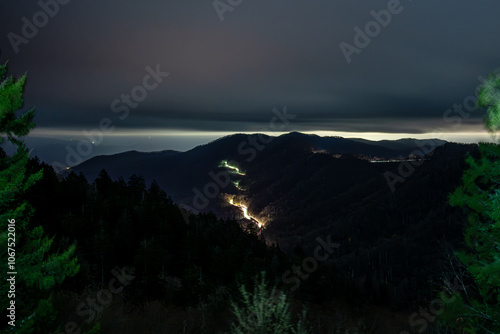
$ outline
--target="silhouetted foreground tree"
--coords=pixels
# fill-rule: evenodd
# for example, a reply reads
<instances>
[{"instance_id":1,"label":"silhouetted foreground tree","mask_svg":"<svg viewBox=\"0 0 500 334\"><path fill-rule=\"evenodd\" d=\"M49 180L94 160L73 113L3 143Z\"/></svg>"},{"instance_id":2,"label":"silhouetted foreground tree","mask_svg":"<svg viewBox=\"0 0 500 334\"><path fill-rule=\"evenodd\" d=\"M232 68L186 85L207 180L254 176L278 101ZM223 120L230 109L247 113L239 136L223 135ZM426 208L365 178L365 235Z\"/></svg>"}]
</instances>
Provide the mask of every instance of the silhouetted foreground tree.
<instances>
[{"instance_id":1,"label":"silhouetted foreground tree","mask_svg":"<svg viewBox=\"0 0 500 334\"><path fill-rule=\"evenodd\" d=\"M9 158L2 150L0 158L0 242L3 272L1 305L5 311L8 307L9 327L3 331L11 333L47 333L55 328L54 324L56 313L52 305L52 293L56 287L62 283L66 277L75 275L80 268L74 255L75 246L71 245L61 253L52 251L53 238L46 236L43 227L29 223L33 212L32 208L23 198L24 193L42 177L41 171L31 173L27 171L29 154L23 142L19 137L26 136L33 126L34 110L23 113L19 118L14 113L23 106L23 91L26 80L26 75L16 80L11 76L5 78L6 64L0 66L0 135L6 136L9 141L17 146L17 152ZM7 274L11 272L18 274Z\"/></svg>"},{"instance_id":2,"label":"silhouetted foreground tree","mask_svg":"<svg viewBox=\"0 0 500 334\"><path fill-rule=\"evenodd\" d=\"M446 315L450 322L469 333L500 333L500 145L481 143L479 147L480 151L480 157L476 159L471 156L467 157L469 168L463 175L462 183L449 198L452 205L467 208L468 212L468 225L465 230L465 249L457 253L460 260L466 267L475 282L475 287L467 289L463 296L456 295L456 300ZM500 76L492 75L484 84L479 95L479 105L487 108L485 123L489 131L494 134L500 129Z\"/></svg>"},{"instance_id":3,"label":"silhouetted foreground tree","mask_svg":"<svg viewBox=\"0 0 500 334\"><path fill-rule=\"evenodd\" d=\"M241 296L241 307L237 302L232 302L233 312L237 317L237 321L232 325L232 334L305 334L309 332L304 322L306 313L304 311L300 320L295 324L292 318L287 297L282 291L278 290L274 286L269 292L265 277L265 273L261 272L260 278L256 276L253 292L247 291L245 285L241 285L239 289Z\"/></svg>"}]
</instances>

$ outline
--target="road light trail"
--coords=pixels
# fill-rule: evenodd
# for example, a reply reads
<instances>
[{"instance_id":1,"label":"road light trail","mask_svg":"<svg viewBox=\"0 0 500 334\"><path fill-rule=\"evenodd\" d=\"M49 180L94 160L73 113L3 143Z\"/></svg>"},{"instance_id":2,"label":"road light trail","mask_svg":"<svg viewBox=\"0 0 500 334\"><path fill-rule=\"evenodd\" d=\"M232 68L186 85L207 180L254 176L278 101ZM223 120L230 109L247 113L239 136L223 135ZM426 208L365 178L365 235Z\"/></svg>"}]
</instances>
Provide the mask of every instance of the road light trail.
<instances>
[{"instance_id":1,"label":"road light trail","mask_svg":"<svg viewBox=\"0 0 500 334\"><path fill-rule=\"evenodd\" d=\"M260 235L262 231L263 227L263 225L260 221L253 217L248 214L248 207L245 205L237 203L234 202L234 198L229 199L229 203L233 206L237 207L242 211L244 218L251 221L257 225L259 229L258 235ZM245 173L241 172L239 168L235 166L230 165L227 160L222 160L220 166L231 169L231 171L239 175L246 175ZM238 186L240 181L239 180L237 181L233 181L233 183L237 189L242 190L244 190Z\"/></svg>"},{"instance_id":2,"label":"road light trail","mask_svg":"<svg viewBox=\"0 0 500 334\"><path fill-rule=\"evenodd\" d=\"M225 160L223 161L222 162L222 166L226 168L228 168L234 171L236 174L245 176L246 174L240 171L238 167L229 165L227 161Z\"/></svg>"},{"instance_id":3,"label":"road light trail","mask_svg":"<svg viewBox=\"0 0 500 334\"><path fill-rule=\"evenodd\" d=\"M258 225L259 228L263 228L263 225L257 219L253 217L248 214L248 207L242 204L240 204L234 203L234 199L232 197L229 201L230 204L237 207L241 209L246 220L247 219L253 221L254 223Z\"/></svg>"},{"instance_id":4,"label":"road light trail","mask_svg":"<svg viewBox=\"0 0 500 334\"><path fill-rule=\"evenodd\" d=\"M241 181L237 180L239 181L233 181L234 186L239 190L242 191L246 190L244 188L240 187L239 182Z\"/></svg>"}]
</instances>

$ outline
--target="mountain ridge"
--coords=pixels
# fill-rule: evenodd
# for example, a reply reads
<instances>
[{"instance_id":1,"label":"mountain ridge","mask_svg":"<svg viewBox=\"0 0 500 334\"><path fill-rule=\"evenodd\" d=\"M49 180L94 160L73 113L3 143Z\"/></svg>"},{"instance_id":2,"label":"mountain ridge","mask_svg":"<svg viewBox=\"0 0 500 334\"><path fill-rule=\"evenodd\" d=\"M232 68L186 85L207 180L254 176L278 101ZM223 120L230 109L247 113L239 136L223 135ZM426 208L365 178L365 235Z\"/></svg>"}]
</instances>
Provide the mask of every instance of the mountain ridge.
<instances>
[{"instance_id":1,"label":"mountain ridge","mask_svg":"<svg viewBox=\"0 0 500 334\"><path fill-rule=\"evenodd\" d=\"M324 137L296 132L291 132L277 137L273 137L262 134L235 134L219 138L208 143L197 146L187 151L164 150L151 152L142 152L134 150L110 155L100 155L87 160L69 169L66 173L73 171L77 174L81 172L91 181L98 177L101 170L105 169L112 178L117 180L120 176L127 178L134 174L143 176L147 182L157 181L173 199L181 203L185 201L193 187L202 185L209 181L208 172L220 170L218 166L221 160L226 159L238 161L242 164L247 164L248 160L261 159L266 156L270 156L284 150L291 152L301 152L319 150L329 154L339 154L348 156L359 155L373 156L389 158L401 156L407 156L421 144L425 145L425 141L415 141L413 146L407 144L402 146L397 143L391 148L391 141L387 141L384 146L378 145L371 141L360 142L340 137ZM176 178L168 178L168 174L175 174ZM439 144L445 143L440 140Z\"/></svg>"}]
</instances>

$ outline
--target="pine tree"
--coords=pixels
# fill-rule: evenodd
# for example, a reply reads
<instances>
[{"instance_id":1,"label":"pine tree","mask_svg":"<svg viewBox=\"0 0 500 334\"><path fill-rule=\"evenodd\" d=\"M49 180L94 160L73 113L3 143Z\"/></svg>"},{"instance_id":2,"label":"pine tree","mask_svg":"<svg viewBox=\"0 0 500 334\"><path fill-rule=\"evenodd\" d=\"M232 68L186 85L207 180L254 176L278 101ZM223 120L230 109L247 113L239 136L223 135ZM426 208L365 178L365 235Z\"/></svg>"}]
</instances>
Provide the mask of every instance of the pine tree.
<instances>
[{"instance_id":1,"label":"pine tree","mask_svg":"<svg viewBox=\"0 0 500 334\"><path fill-rule=\"evenodd\" d=\"M492 73L489 77L484 83L479 93L478 101L478 105L481 107L486 108L486 113L484 121L487 128L490 133L495 134L500 131L500 73Z\"/></svg>"},{"instance_id":2,"label":"pine tree","mask_svg":"<svg viewBox=\"0 0 500 334\"><path fill-rule=\"evenodd\" d=\"M239 289L242 299L242 306L239 306L236 302L232 301L232 310L237 320L232 326L232 334L307 334L309 331L304 323L305 311L302 314L302 319L295 325L292 320L292 315L289 309L289 305L286 295L274 287L269 292L265 278L265 272L261 272L260 277L256 277L253 292L247 291L244 285L240 285Z\"/></svg>"},{"instance_id":3,"label":"pine tree","mask_svg":"<svg viewBox=\"0 0 500 334\"><path fill-rule=\"evenodd\" d=\"M463 175L462 184L450 195L450 203L454 206L458 206L468 209L468 224L464 232L465 242L465 249L457 253L458 258L464 264L474 281L477 291L472 289L463 296L456 295L456 302L448 308L453 309L455 318L453 322L469 333L500 333L500 146L496 144L479 143L480 158L474 158L469 155L467 161L469 168ZM500 76L492 75L484 84L479 95L479 105L487 108L485 123L489 131L494 134L500 130Z\"/></svg>"},{"instance_id":4,"label":"pine tree","mask_svg":"<svg viewBox=\"0 0 500 334\"><path fill-rule=\"evenodd\" d=\"M35 125L33 121L34 110L30 110L17 117L16 112L23 107L23 95L26 78L26 74L16 80L11 76L6 77L7 64L0 65L0 143L6 139L17 147L16 153L9 157L5 155L0 156L0 235L1 259L3 267L2 291L7 291L12 286L6 279L15 275L15 297L10 298L6 293L2 293L1 304L4 311L14 300L16 309L14 327L8 327L4 331L10 333L47 333L55 329L54 324L56 313L52 304L52 295L55 287L63 282L66 277L75 275L80 268L74 255L75 245L61 253L50 251L54 239L46 236L43 227L33 225L30 221L33 211L29 204L25 201L23 195L33 184L43 176L41 171L31 174L27 172L27 165L29 158L29 153L21 137L26 136ZM8 234L9 221L15 228L15 242L12 234ZM8 265L8 256L15 254L15 264ZM18 272L14 275L8 275L7 272Z\"/></svg>"}]
</instances>

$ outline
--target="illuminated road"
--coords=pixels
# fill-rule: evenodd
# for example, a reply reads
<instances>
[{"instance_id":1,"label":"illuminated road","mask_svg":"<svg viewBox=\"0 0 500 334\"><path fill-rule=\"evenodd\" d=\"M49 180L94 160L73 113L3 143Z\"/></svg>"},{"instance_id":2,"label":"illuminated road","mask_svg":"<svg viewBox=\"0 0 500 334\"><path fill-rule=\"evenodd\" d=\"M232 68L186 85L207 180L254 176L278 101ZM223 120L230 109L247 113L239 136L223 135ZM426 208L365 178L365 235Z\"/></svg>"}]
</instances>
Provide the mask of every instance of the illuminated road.
<instances>
[{"instance_id":1,"label":"illuminated road","mask_svg":"<svg viewBox=\"0 0 500 334\"><path fill-rule=\"evenodd\" d=\"M237 167L229 165L227 161L225 159L223 162L222 160L221 166L231 169L233 172L239 175L245 175L245 173L241 172Z\"/></svg>"},{"instance_id":2,"label":"illuminated road","mask_svg":"<svg viewBox=\"0 0 500 334\"><path fill-rule=\"evenodd\" d=\"M390 160L370 160L371 163L384 163L401 162L413 162L417 161L430 160L428 159L392 159Z\"/></svg>"},{"instance_id":3,"label":"illuminated road","mask_svg":"<svg viewBox=\"0 0 500 334\"><path fill-rule=\"evenodd\" d=\"M248 207L245 205L237 203L234 202L234 198L230 198L229 203L233 206L237 207L242 211L244 218L251 221L257 225L259 229L258 236L262 232L263 226L263 225L260 221L253 217L248 214ZM222 167L230 169L233 173L244 176L245 175L247 175L243 172L241 172L239 168L235 166L230 165L227 160L222 160L220 166ZM239 186L239 180L237 181L233 181L233 183L237 189L241 190L245 190Z\"/></svg>"},{"instance_id":4,"label":"illuminated road","mask_svg":"<svg viewBox=\"0 0 500 334\"><path fill-rule=\"evenodd\" d=\"M234 186L239 190L242 191L246 190L244 188L240 187L239 182L241 181L237 180L239 181L233 181Z\"/></svg>"},{"instance_id":5,"label":"illuminated road","mask_svg":"<svg viewBox=\"0 0 500 334\"><path fill-rule=\"evenodd\" d=\"M229 202L232 205L241 209L245 218L254 222L260 228L264 227L263 226L256 218L252 217L248 214L248 210L247 206L240 204L234 203L234 199L230 199Z\"/></svg>"}]
</instances>

